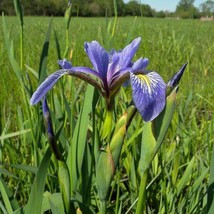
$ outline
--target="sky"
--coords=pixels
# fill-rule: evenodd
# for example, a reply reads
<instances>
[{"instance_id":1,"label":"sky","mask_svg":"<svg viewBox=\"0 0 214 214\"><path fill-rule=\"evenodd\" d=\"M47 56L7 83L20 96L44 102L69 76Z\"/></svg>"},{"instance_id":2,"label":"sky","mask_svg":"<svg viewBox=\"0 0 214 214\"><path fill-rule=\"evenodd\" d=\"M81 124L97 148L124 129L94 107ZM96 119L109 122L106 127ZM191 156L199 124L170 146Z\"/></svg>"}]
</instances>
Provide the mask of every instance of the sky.
<instances>
[{"instance_id":1,"label":"sky","mask_svg":"<svg viewBox=\"0 0 214 214\"><path fill-rule=\"evenodd\" d=\"M149 6L157 11L164 10L164 11L167 10L171 12L174 12L180 0L138 0L139 2L139 3L151 5ZM199 7L200 4L206 2L206 0L195 0L194 2L194 6L197 7ZM122 0L126 3L130 1L131 0Z\"/></svg>"}]
</instances>

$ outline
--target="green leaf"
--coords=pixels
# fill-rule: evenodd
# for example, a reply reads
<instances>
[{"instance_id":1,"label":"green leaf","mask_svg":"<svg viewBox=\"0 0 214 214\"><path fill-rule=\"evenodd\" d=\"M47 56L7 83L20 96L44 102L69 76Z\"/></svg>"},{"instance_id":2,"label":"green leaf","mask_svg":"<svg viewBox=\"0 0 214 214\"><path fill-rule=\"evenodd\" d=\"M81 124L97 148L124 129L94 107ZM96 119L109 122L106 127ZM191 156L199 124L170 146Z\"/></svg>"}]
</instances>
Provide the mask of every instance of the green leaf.
<instances>
[{"instance_id":1,"label":"green leaf","mask_svg":"<svg viewBox=\"0 0 214 214\"><path fill-rule=\"evenodd\" d=\"M27 70L31 72L36 79L37 81L38 79L38 72L29 66L27 65L24 66L28 69Z\"/></svg>"},{"instance_id":2,"label":"green leaf","mask_svg":"<svg viewBox=\"0 0 214 214\"><path fill-rule=\"evenodd\" d=\"M0 176L0 192L6 209L8 213L12 213L13 211L14 210L19 208L19 206L16 200L14 198L13 200L13 195L2 178Z\"/></svg>"},{"instance_id":3,"label":"green leaf","mask_svg":"<svg viewBox=\"0 0 214 214\"><path fill-rule=\"evenodd\" d=\"M70 4L66 10L65 13L65 17L64 15L66 24L66 29L69 29L70 19L71 21L72 9L72 4Z\"/></svg>"},{"instance_id":4,"label":"green leaf","mask_svg":"<svg viewBox=\"0 0 214 214\"><path fill-rule=\"evenodd\" d=\"M61 193L54 193L52 194L48 192L45 192L44 195L42 205L42 209L41 213L45 213L46 211L51 210L53 214L54 213L64 213L64 207Z\"/></svg>"},{"instance_id":5,"label":"green leaf","mask_svg":"<svg viewBox=\"0 0 214 214\"><path fill-rule=\"evenodd\" d=\"M14 0L14 4L16 13L19 19L21 26L23 26L23 15L20 1L18 0Z\"/></svg>"},{"instance_id":6,"label":"green leaf","mask_svg":"<svg viewBox=\"0 0 214 214\"><path fill-rule=\"evenodd\" d=\"M3 214L8 214L8 213L5 208L2 202L0 200L0 210L1 210Z\"/></svg>"},{"instance_id":7,"label":"green leaf","mask_svg":"<svg viewBox=\"0 0 214 214\"><path fill-rule=\"evenodd\" d=\"M196 192L199 187L200 189L201 185L208 174L209 172L209 168L206 168L203 172L202 170L202 174L196 179L195 180L194 184L193 185L193 192Z\"/></svg>"},{"instance_id":8,"label":"green leaf","mask_svg":"<svg viewBox=\"0 0 214 214\"><path fill-rule=\"evenodd\" d=\"M5 134L3 133L0 137L0 141L3 140L14 137L24 134L25 134L31 131L31 129L26 129L28 130L23 130L11 133L7 134Z\"/></svg>"},{"instance_id":9,"label":"green leaf","mask_svg":"<svg viewBox=\"0 0 214 214\"><path fill-rule=\"evenodd\" d=\"M19 178L14 175L12 175L14 174L9 171L5 169L1 168L0 169L0 174L4 174L4 175L18 179Z\"/></svg>"},{"instance_id":10,"label":"green leaf","mask_svg":"<svg viewBox=\"0 0 214 214\"><path fill-rule=\"evenodd\" d=\"M21 70L14 56L14 49L11 41L10 40L9 33L7 32L5 19L3 14L2 18L3 28L3 32L5 41L6 49L7 49L8 57L14 72L16 75L18 79L22 86L24 84L23 80L23 76L22 75Z\"/></svg>"},{"instance_id":11,"label":"green leaf","mask_svg":"<svg viewBox=\"0 0 214 214\"><path fill-rule=\"evenodd\" d=\"M173 164L172 175L172 182L174 186L176 183L179 170L180 162L180 153L178 153L174 156L173 160Z\"/></svg>"},{"instance_id":12,"label":"green leaf","mask_svg":"<svg viewBox=\"0 0 214 214\"><path fill-rule=\"evenodd\" d=\"M214 167L214 146L213 146L211 159L210 166L210 176L209 180L208 193L207 211L208 214L213 214L214 212L214 169L213 171Z\"/></svg>"},{"instance_id":13,"label":"green leaf","mask_svg":"<svg viewBox=\"0 0 214 214\"><path fill-rule=\"evenodd\" d=\"M54 31L54 38L56 47L57 55L58 59L61 59L61 52L58 36L57 38L57 34L55 30Z\"/></svg>"},{"instance_id":14,"label":"green leaf","mask_svg":"<svg viewBox=\"0 0 214 214\"><path fill-rule=\"evenodd\" d=\"M48 169L51 156L52 153L50 148L49 146L43 158L35 177L34 180L31 190L28 202L24 210L26 214L27 213L36 214L41 213L42 203L44 189L47 172Z\"/></svg>"},{"instance_id":15,"label":"green leaf","mask_svg":"<svg viewBox=\"0 0 214 214\"><path fill-rule=\"evenodd\" d=\"M151 157L151 162L157 153L164 139L170 124L175 110L176 102L176 97L178 89L178 86L173 89L173 90L167 98L166 103L166 105L164 109L158 117L152 122L153 124L153 133L156 140L157 141L155 149Z\"/></svg>"},{"instance_id":16,"label":"green leaf","mask_svg":"<svg viewBox=\"0 0 214 214\"><path fill-rule=\"evenodd\" d=\"M87 85L87 90L86 90L84 102L80 113L76 124L71 144L70 143L69 153L68 157L67 164L68 165L71 179L71 193L72 193L76 190L77 186L78 178L80 177L81 173L82 166L87 140L88 125L89 121L90 114L92 110L92 102L94 93L94 89L91 85Z\"/></svg>"},{"instance_id":17,"label":"green leaf","mask_svg":"<svg viewBox=\"0 0 214 214\"><path fill-rule=\"evenodd\" d=\"M191 177L193 166L194 168L195 158L196 157L193 157L190 162L189 162L187 167L178 183L177 184L176 189L177 187L177 195L179 195L181 191L185 186L188 182Z\"/></svg>"},{"instance_id":18,"label":"green leaf","mask_svg":"<svg viewBox=\"0 0 214 214\"><path fill-rule=\"evenodd\" d=\"M49 48L50 36L51 36L52 22L52 18L51 18L48 28L46 35L45 42L44 40L42 52L40 57L39 72L39 84L40 84L44 81L47 76L47 71L46 73L47 67L47 60Z\"/></svg>"},{"instance_id":19,"label":"green leaf","mask_svg":"<svg viewBox=\"0 0 214 214\"><path fill-rule=\"evenodd\" d=\"M59 161L59 165L58 174L60 187L63 198L64 203L66 211L66 213L69 213L70 211L70 180L68 168L66 164L62 161Z\"/></svg>"},{"instance_id":20,"label":"green leaf","mask_svg":"<svg viewBox=\"0 0 214 214\"><path fill-rule=\"evenodd\" d=\"M153 156L156 145L156 140L153 134L152 123L153 122L148 122L146 123L145 123L142 136L141 154L140 163L139 161L140 167L140 171L142 176L147 168L148 169L150 165L152 160L151 157Z\"/></svg>"},{"instance_id":21,"label":"green leaf","mask_svg":"<svg viewBox=\"0 0 214 214\"><path fill-rule=\"evenodd\" d=\"M165 136L172 119L174 111L175 110L176 98L178 87L176 87L167 98L166 103L165 109L162 112L153 122L154 124L154 130L155 138L157 139L158 145L159 147L162 142Z\"/></svg>"}]
</instances>

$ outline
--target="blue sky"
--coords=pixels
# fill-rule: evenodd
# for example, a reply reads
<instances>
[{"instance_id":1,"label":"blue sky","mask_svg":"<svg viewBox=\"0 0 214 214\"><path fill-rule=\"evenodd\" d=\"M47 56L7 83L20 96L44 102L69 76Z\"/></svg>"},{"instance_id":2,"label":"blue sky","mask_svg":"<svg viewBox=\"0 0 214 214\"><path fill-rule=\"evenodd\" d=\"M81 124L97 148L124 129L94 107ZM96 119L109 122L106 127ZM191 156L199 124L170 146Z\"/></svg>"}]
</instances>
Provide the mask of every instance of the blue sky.
<instances>
[{"instance_id":1,"label":"blue sky","mask_svg":"<svg viewBox=\"0 0 214 214\"><path fill-rule=\"evenodd\" d=\"M167 10L172 12L175 11L177 5L180 0L137 0L143 4L147 4L151 6L151 8L155 9L157 11L163 10ZM200 4L206 2L206 0L195 0L194 5L197 7L199 7ZM126 3L130 1L131 0L122 0Z\"/></svg>"}]
</instances>

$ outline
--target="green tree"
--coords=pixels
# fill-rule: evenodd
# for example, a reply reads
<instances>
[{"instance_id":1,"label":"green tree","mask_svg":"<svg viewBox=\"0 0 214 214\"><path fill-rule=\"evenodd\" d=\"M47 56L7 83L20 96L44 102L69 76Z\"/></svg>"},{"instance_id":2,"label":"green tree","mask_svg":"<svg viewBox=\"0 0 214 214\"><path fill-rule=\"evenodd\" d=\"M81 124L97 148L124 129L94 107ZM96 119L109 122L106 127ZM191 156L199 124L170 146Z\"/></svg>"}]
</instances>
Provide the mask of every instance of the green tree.
<instances>
[{"instance_id":1,"label":"green tree","mask_svg":"<svg viewBox=\"0 0 214 214\"><path fill-rule=\"evenodd\" d=\"M176 12L178 12L182 11L183 13L183 11L188 12L194 7L194 0L180 0L177 6L176 7Z\"/></svg>"},{"instance_id":2,"label":"green tree","mask_svg":"<svg viewBox=\"0 0 214 214\"><path fill-rule=\"evenodd\" d=\"M142 4L141 6L141 10L142 14L140 15L148 17L153 17L155 13L155 9L154 11L148 4Z\"/></svg>"},{"instance_id":3,"label":"green tree","mask_svg":"<svg viewBox=\"0 0 214 214\"><path fill-rule=\"evenodd\" d=\"M135 16L140 16L153 17L155 12L149 5L145 4L141 4L137 1L135 0L133 0L129 2L125 5L125 13L126 15Z\"/></svg>"},{"instance_id":4,"label":"green tree","mask_svg":"<svg viewBox=\"0 0 214 214\"><path fill-rule=\"evenodd\" d=\"M141 14L141 7L139 3L137 1L133 0L129 2L126 4L125 10L126 14L126 15L131 16L140 16Z\"/></svg>"},{"instance_id":5,"label":"green tree","mask_svg":"<svg viewBox=\"0 0 214 214\"><path fill-rule=\"evenodd\" d=\"M165 18L166 17L166 13L162 10L155 13L155 15L156 17L161 18Z\"/></svg>"},{"instance_id":6,"label":"green tree","mask_svg":"<svg viewBox=\"0 0 214 214\"><path fill-rule=\"evenodd\" d=\"M1 14L3 11L5 15L15 15L15 13L13 1L4 0L0 0L0 10Z\"/></svg>"},{"instance_id":7,"label":"green tree","mask_svg":"<svg viewBox=\"0 0 214 214\"><path fill-rule=\"evenodd\" d=\"M123 0L117 0L117 8L118 16L124 16L125 14L125 2L124 4Z\"/></svg>"},{"instance_id":8,"label":"green tree","mask_svg":"<svg viewBox=\"0 0 214 214\"><path fill-rule=\"evenodd\" d=\"M200 7L201 12L203 16L213 16L214 14L214 1L210 0L207 0L207 1L201 4Z\"/></svg>"},{"instance_id":9,"label":"green tree","mask_svg":"<svg viewBox=\"0 0 214 214\"><path fill-rule=\"evenodd\" d=\"M180 17L183 18L198 18L199 14L198 10L194 5L194 0L180 0L176 8L175 14Z\"/></svg>"}]
</instances>

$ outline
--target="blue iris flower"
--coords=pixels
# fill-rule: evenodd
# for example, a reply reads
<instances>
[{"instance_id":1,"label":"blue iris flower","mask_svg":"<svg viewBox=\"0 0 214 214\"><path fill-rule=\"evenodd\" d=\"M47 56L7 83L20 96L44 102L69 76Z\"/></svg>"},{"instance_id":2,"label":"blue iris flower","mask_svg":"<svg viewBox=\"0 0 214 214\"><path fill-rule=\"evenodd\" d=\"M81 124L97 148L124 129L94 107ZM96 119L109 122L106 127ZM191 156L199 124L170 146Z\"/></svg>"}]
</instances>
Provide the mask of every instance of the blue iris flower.
<instances>
[{"instance_id":1,"label":"blue iris flower","mask_svg":"<svg viewBox=\"0 0 214 214\"><path fill-rule=\"evenodd\" d=\"M87 42L84 45L85 51L89 58L93 66L93 69L81 66L75 67L67 60L59 60L58 63L62 68L49 76L37 89L34 93L30 101L32 105L38 103L53 86L57 82L59 78L65 75L69 75L77 77L89 83L98 89L101 94L106 100L108 105L122 86L122 84L128 80L131 82L133 99L135 105L145 121L150 121L157 117L164 108L166 100L166 84L157 72L145 70L149 62L147 58L141 58L134 62L132 60L140 44L141 38L136 38L122 50L118 51L114 50L114 49L109 52L104 49L97 41Z\"/></svg>"}]
</instances>

